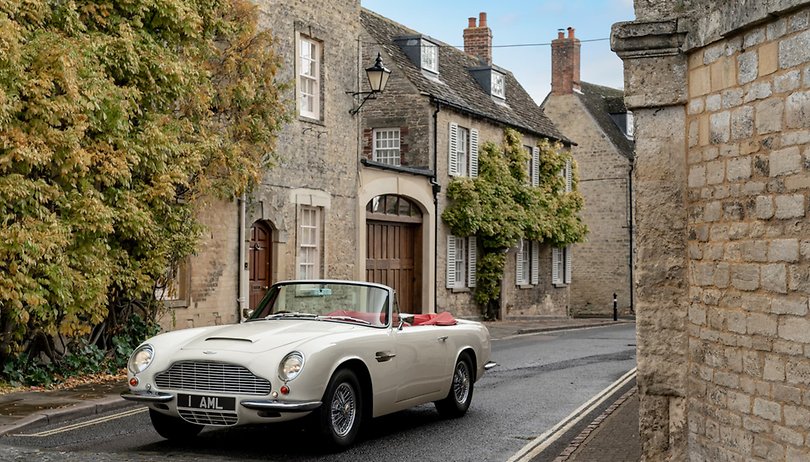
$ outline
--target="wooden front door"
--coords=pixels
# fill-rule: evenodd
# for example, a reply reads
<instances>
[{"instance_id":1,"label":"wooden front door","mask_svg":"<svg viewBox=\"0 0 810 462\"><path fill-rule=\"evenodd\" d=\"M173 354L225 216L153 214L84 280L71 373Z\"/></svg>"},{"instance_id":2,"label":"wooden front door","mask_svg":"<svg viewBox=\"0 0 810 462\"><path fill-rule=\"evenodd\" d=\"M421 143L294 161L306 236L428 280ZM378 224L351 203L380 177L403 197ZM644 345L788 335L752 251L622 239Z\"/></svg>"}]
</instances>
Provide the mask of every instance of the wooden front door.
<instances>
[{"instance_id":1,"label":"wooden front door","mask_svg":"<svg viewBox=\"0 0 810 462\"><path fill-rule=\"evenodd\" d=\"M420 226L416 224L367 220L367 256L366 265L367 281L388 285L397 291L399 307L401 312L422 313L420 290L421 272L417 270L418 251L421 247L419 232Z\"/></svg>"},{"instance_id":2,"label":"wooden front door","mask_svg":"<svg viewBox=\"0 0 810 462\"><path fill-rule=\"evenodd\" d=\"M251 227L250 234L250 241L248 249L249 253L249 260L250 296L249 305L252 310L257 308L260 301L267 291L271 283L272 278L271 270L272 252L272 231L268 226L261 222L257 222Z\"/></svg>"}]
</instances>

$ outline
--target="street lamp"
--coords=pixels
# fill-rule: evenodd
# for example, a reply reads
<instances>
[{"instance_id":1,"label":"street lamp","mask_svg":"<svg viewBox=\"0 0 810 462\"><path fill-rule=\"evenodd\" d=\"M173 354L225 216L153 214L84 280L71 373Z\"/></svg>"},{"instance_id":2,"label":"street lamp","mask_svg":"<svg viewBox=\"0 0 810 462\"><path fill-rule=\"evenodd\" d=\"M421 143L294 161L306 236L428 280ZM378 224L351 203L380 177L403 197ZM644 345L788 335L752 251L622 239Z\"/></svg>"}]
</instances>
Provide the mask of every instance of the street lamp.
<instances>
[{"instance_id":1,"label":"street lamp","mask_svg":"<svg viewBox=\"0 0 810 462\"><path fill-rule=\"evenodd\" d=\"M365 96L357 107L350 110L349 112L351 115L355 115L365 103L367 100L376 98L378 94L383 92L385 88L391 72L391 71L383 66L382 61L381 53L378 52L375 64L365 70L366 72L369 83L370 91L364 92L346 92L356 96L365 95Z\"/></svg>"}]
</instances>

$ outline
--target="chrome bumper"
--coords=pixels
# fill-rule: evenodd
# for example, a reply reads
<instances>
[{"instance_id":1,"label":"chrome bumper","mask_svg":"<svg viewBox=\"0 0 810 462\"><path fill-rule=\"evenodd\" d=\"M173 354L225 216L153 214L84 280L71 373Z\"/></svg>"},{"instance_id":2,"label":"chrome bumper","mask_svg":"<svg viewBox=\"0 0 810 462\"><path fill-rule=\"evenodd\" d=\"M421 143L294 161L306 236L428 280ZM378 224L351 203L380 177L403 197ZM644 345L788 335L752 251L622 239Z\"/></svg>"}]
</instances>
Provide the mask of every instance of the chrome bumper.
<instances>
[{"instance_id":1,"label":"chrome bumper","mask_svg":"<svg viewBox=\"0 0 810 462\"><path fill-rule=\"evenodd\" d=\"M239 403L244 407L253 410L283 412L307 412L312 411L318 408L322 405L322 401L298 402L282 402L274 400L244 400Z\"/></svg>"},{"instance_id":2,"label":"chrome bumper","mask_svg":"<svg viewBox=\"0 0 810 462\"><path fill-rule=\"evenodd\" d=\"M498 364L492 361L488 361L484 366L484 370L487 371L497 366Z\"/></svg>"},{"instance_id":3,"label":"chrome bumper","mask_svg":"<svg viewBox=\"0 0 810 462\"><path fill-rule=\"evenodd\" d=\"M145 392L123 391L120 396L124 399L137 402L156 403L165 403L174 399L174 395L168 393L154 392Z\"/></svg>"}]
</instances>

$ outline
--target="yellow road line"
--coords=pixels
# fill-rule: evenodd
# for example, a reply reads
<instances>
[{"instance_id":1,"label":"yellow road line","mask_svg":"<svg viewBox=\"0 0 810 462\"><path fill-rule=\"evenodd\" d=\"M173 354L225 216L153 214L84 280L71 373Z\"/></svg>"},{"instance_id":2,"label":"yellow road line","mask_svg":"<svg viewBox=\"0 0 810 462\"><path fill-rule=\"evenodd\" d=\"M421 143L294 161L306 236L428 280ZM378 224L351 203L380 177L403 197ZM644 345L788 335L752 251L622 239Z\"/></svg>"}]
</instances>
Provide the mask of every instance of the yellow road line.
<instances>
[{"instance_id":1,"label":"yellow road line","mask_svg":"<svg viewBox=\"0 0 810 462\"><path fill-rule=\"evenodd\" d=\"M149 408L143 407L124 411L119 413L82 422L54 429L31 434L18 434L13 436L30 437L45 437L78 429L106 422L146 412Z\"/></svg>"}]
</instances>

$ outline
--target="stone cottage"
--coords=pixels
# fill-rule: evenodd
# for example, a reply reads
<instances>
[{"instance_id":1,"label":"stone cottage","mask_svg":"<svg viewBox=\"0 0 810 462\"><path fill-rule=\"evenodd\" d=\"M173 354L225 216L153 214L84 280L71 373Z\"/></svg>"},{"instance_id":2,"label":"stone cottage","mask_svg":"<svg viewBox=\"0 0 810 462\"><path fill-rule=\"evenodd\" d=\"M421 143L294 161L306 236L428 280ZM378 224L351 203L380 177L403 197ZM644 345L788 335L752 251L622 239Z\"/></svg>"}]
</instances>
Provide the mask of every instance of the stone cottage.
<instances>
[{"instance_id":1,"label":"stone cottage","mask_svg":"<svg viewBox=\"0 0 810 462\"><path fill-rule=\"evenodd\" d=\"M477 238L453 236L440 217L448 205L447 186L454 177L477 175L477 151L487 140L502 144L504 128L512 128L521 133L525 147L537 167L538 141L542 139L559 140L570 145L509 71L492 63L492 33L484 13L469 19L464 34L465 52L364 9L361 13L363 52L362 62L371 62L378 52L392 72L386 92L362 109L362 133L358 223L362 223L359 241L367 244L359 249L368 280L388 283L399 291L401 309L416 311L449 310L461 316L477 317L481 313L473 298L477 251ZM571 261L570 253L526 240L510 252L503 282L499 316L567 315Z\"/></svg>"},{"instance_id":2,"label":"stone cottage","mask_svg":"<svg viewBox=\"0 0 810 462\"><path fill-rule=\"evenodd\" d=\"M638 374L643 460L739 461L810 461L810 220L808 214L810 182L810 1L714 2L697 0L688 2L634 2L637 21L615 24L611 44L625 64L625 102L635 117L636 164L634 172L636 189Z\"/></svg>"},{"instance_id":3,"label":"stone cottage","mask_svg":"<svg viewBox=\"0 0 810 462\"><path fill-rule=\"evenodd\" d=\"M633 121L632 114L624 105L624 91L581 81L580 76L580 43L573 28L568 28L568 36L562 30L552 42L552 90L541 105L544 112L567 138L575 142L572 152L579 168L579 188L586 202L581 214L589 229L588 241L572 246L576 257L572 270L570 311L573 316L611 316L613 309L613 294L616 294L618 310L623 313L631 312L633 300L632 279L632 262L633 228L632 217Z\"/></svg>"}]
</instances>

